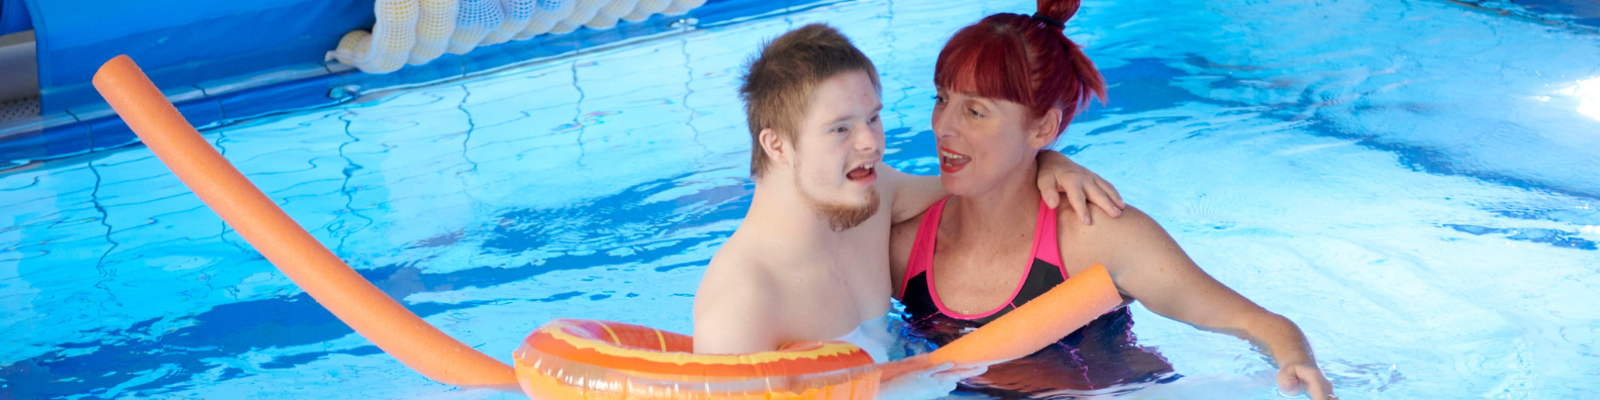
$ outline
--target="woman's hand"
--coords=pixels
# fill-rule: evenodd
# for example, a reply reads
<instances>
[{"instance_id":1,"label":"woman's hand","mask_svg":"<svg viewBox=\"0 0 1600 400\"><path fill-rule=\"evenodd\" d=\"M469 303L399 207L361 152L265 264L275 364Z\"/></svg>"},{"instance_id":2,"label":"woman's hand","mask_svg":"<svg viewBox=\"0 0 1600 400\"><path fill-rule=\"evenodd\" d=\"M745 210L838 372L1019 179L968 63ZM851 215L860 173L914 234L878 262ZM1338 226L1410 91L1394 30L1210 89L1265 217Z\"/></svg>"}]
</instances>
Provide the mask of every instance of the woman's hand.
<instances>
[{"instance_id":1,"label":"woman's hand","mask_svg":"<svg viewBox=\"0 0 1600 400\"><path fill-rule=\"evenodd\" d=\"M980 375L987 371L987 365L958 365L948 362L929 366L926 354L878 365L883 372L878 394L878 399L907 400L931 399L945 396L955 390L958 382L964 379Z\"/></svg>"},{"instance_id":2,"label":"woman's hand","mask_svg":"<svg viewBox=\"0 0 1600 400\"><path fill-rule=\"evenodd\" d=\"M1284 363L1277 377L1278 389L1284 394L1292 396L1305 393L1313 400L1338 400L1337 396L1333 394L1331 384L1312 360L1303 362Z\"/></svg>"},{"instance_id":3,"label":"woman's hand","mask_svg":"<svg viewBox=\"0 0 1600 400\"><path fill-rule=\"evenodd\" d=\"M1043 197L1043 201L1053 209L1060 206L1060 194L1066 194L1067 200L1086 226L1092 223L1087 203L1092 202L1110 216L1118 217L1126 205L1112 184L1106 181L1093 172L1072 161L1063 154L1055 151L1041 151L1037 159L1039 172L1037 183Z\"/></svg>"}]
</instances>

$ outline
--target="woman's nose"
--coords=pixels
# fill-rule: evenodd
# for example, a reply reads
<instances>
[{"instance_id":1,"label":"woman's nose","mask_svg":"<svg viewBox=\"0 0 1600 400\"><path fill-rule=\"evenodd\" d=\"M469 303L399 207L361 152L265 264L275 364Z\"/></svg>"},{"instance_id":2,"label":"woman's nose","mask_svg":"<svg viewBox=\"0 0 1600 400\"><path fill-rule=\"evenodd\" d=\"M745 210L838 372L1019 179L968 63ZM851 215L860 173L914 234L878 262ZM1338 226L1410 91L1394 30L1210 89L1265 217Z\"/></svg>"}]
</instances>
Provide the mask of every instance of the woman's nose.
<instances>
[{"instance_id":1,"label":"woman's nose","mask_svg":"<svg viewBox=\"0 0 1600 400\"><path fill-rule=\"evenodd\" d=\"M946 138L954 136L957 132L956 127L950 113L936 110L933 115L932 127L936 138Z\"/></svg>"}]
</instances>

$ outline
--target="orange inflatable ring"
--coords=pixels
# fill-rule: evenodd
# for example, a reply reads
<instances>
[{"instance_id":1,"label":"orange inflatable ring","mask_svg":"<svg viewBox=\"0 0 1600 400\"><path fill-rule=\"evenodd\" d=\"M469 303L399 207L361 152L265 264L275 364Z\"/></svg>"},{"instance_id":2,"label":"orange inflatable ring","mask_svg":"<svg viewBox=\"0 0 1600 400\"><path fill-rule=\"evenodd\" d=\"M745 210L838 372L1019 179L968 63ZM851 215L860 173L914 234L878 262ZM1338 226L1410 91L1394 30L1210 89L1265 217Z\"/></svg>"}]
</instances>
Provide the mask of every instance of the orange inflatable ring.
<instances>
[{"instance_id":1,"label":"orange inflatable ring","mask_svg":"<svg viewBox=\"0 0 1600 400\"><path fill-rule=\"evenodd\" d=\"M192 127L129 57L122 54L105 63L94 75L93 85L150 150L209 207L296 284L347 325L404 364L435 381L453 385L513 390L519 385L529 397L556 399L686 398L705 399L874 399L879 381L938 362L992 363L1021 357L1042 348L1120 304L1122 300L1105 269L1097 265L983 327L930 354L925 364L895 363L893 368L878 368L861 349L840 341L794 343L779 351L740 355L696 355L690 337L634 325L598 321L554 320L530 335L515 355L515 369L460 342L427 323L359 275L303 229L228 162Z\"/></svg>"},{"instance_id":2,"label":"orange inflatable ring","mask_svg":"<svg viewBox=\"0 0 1600 400\"><path fill-rule=\"evenodd\" d=\"M801 342L788 345L777 351L743 355L692 354L692 337L637 325L591 320L557 319L546 324L528 336L514 355L516 374L526 394L537 399L870 399L876 394L880 373L867 353L854 345L838 341Z\"/></svg>"}]
</instances>

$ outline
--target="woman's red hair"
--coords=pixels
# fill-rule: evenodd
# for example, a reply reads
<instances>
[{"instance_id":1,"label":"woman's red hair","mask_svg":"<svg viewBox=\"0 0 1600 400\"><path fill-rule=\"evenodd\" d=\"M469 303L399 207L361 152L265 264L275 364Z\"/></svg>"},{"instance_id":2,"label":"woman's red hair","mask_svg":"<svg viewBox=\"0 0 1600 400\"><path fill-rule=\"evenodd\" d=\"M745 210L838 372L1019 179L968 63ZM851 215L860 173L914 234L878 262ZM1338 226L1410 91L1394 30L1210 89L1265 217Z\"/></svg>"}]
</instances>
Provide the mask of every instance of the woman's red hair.
<instances>
[{"instance_id":1,"label":"woman's red hair","mask_svg":"<svg viewBox=\"0 0 1600 400\"><path fill-rule=\"evenodd\" d=\"M1025 105L1033 118L1042 117L1051 107L1063 110L1058 135L1091 98L1106 99L1105 81L1094 65L1075 43L1066 38L1062 28L1043 19L1021 14L1002 13L989 16L960 30L947 42L937 61L934 80L938 88L989 98L1006 100ZM1038 14L1063 23L1071 18L1079 8L1080 0L1038 0Z\"/></svg>"}]
</instances>

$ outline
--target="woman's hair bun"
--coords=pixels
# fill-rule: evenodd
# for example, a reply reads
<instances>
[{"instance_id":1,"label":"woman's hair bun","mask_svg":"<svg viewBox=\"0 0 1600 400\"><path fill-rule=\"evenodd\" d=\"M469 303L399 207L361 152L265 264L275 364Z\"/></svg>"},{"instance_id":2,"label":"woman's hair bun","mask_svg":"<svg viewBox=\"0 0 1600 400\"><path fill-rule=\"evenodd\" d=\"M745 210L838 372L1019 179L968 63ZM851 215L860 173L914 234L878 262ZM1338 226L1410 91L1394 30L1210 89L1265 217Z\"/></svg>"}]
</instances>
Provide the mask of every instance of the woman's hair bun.
<instances>
[{"instance_id":1,"label":"woman's hair bun","mask_svg":"<svg viewBox=\"0 0 1600 400\"><path fill-rule=\"evenodd\" d=\"M1076 13L1080 6L1080 0L1037 0L1037 14L1051 18L1059 22L1064 23L1070 20Z\"/></svg>"}]
</instances>

